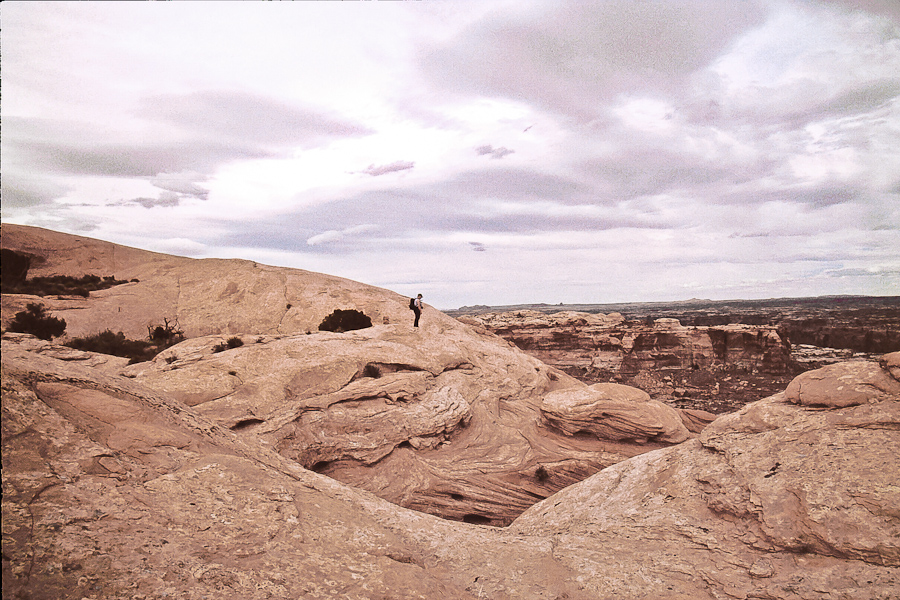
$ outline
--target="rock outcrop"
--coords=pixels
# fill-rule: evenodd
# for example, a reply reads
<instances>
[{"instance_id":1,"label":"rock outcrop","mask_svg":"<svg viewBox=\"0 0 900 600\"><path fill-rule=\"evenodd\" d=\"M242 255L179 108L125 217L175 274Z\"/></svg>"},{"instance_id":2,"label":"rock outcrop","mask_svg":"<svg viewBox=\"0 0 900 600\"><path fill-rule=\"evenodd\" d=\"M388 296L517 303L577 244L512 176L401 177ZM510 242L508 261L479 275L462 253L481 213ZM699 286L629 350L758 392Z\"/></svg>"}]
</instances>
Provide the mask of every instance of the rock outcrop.
<instances>
[{"instance_id":1,"label":"rock outcrop","mask_svg":"<svg viewBox=\"0 0 900 600\"><path fill-rule=\"evenodd\" d=\"M637 390L612 384L589 388L488 333L427 310L419 332L391 315L409 317L401 297L382 290L307 273L221 261L194 261L141 254L80 240L77 251L122 261L121 279L144 273L142 281L97 293L65 314L89 332L114 324L112 298L124 323L140 324L142 308L163 306L152 290L182 288L168 306L191 323L192 337L146 363L126 366L123 359L77 351L15 333L2 338L3 599L282 598L624 599L653 598L886 599L900 596L900 524L897 456L900 446L900 353L872 362L841 363L796 377L787 390L719 418L692 437L704 415L656 404ZM311 298L276 327L262 310L243 315L253 296L207 298L201 290L220 290L236 280L265 299L252 274L267 282L296 276L307 288L290 299ZM336 304L384 316L377 326L344 334L305 332ZM57 253L40 250L49 270ZM229 349L223 342L236 335L243 344ZM191 311L205 311L206 322L195 321ZM477 524L503 524L525 509L507 528ZM14 238L3 225L4 248ZM217 280L201 283L207 267ZM4 298L4 311L20 298Z\"/></svg>"},{"instance_id":2,"label":"rock outcrop","mask_svg":"<svg viewBox=\"0 0 900 600\"><path fill-rule=\"evenodd\" d=\"M506 313L488 313L460 318L463 322L482 326L555 366L593 367L621 375L633 375L648 370L677 371L718 366L725 366L776 374L790 372L790 348L779 336L775 327L758 325L682 326L676 319L664 318L649 324L626 321L618 312L605 315L566 311L548 314L535 311L517 311Z\"/></svg>"},{"instance_id":3,"label":"rock outcrop","mask_svg":"<svg viewBox=\"0 0 900 600\"><path fill-rule=\"evenodd\" d=\"M131 283L91 293L89 298L41 298L41 302L67 321L69 335L83 335L114 327L130 337L146 337L148 326L173 318L189 338L146 362L112 371L183 405L255 443L264 443L299 464L404 506L457 520L504 525L538 500L630 456L682 441L685 430L675 409L666 409L669 421L677 422L681 430L659 432L663 408L643 400L591 418L597 431L605 426L631 435L584 436L545 417L541 407L547 394L559 390L584 391L586 385L530 356L492 334L476 330L429 308L424 312L421 328L413 328L406 298L389 291L310 272L264 266L244 261L196 260L160 255L46 231L3 225L3 246L39 257L40 273L78 275L77 254L87 257L82 264L86 273L114 277ZM318 323L336 308L360 310L373 319L374 327L342 333L318 332ZM68 350L11 336L6 343L9 353L18 348L50 355ZM11 318L12 307L35 298L3 294L4 320ZM236 339L233 349L225 342Z\"/></svg>"},{"instance_id":4,"label":"rock outcrop","mask_svg":"<svg viewBox=\"0 0 900 600\"><path fill-rule=\"evenodd\" d=\"M682 326L677 319L663 318L650 322L625 320L620 313L598 314L568 311L546 313L530 310L459 316L462 322L491 331L544 362L586 381L626 383L648 392L655 398L678 401L692 397L705 397L714 400L720 393L751 400L781 389L799 369L792 359L789 344L780 337L775 326L732 324L712 326ZM721 412L735 408L723 402Z\"/></svg>"},{"instance_id":5,"label":"rock outcrop","mask_svg":"<svg viewBox=\"0 0 900 600\"><path fill-rule=\"evenodd\" d=\"M847 394L812 392L808 402L783 392L716 420L697 438L625 460L534 505L505 529L448 521L397 506L304 468L260 439L219 425L193 407L130 378L106 373L89 354L38 348L18 336L6 336L2 352L3 597L40 599L211 598L378 598L527 599L752 598L789 599L894 598L900 594L900 522L896 456L900 450L900 400L896 391L900 354L852 372L866 378L858 382L847 369L832 368L802 376L843 386Z\"/></svg>"},{"instance_id":6,"label":"rock outcrop","mask_svg":"<svg viewBox=\"0 0 900 600\"><path fill-rule=\"evenodd\" d=\"M544 418L553 426L571 435L582 433L591 433L602 439L643 442L652 440L675 443L681 443L689 438L690 434L678 410L651 399L647 393L635 388L617 384L601 383L585 388L571 388L550 392L544 398L541 408Z\"/></svg>"}]
</instances>

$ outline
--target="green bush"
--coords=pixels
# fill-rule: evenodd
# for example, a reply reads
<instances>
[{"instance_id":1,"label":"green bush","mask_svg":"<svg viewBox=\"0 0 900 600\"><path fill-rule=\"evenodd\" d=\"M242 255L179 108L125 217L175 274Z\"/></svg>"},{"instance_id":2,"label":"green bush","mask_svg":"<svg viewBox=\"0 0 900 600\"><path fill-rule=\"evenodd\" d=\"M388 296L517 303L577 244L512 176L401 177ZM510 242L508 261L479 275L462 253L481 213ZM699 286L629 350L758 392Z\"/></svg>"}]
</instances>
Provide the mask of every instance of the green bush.
<instances>
[{"instance_id":1,"label":"green bush","mask_svg":"<svg viewBox=\"0 0 900 600\"><path fill-rule=\"evenodd\" d=\"M64 345L80 350L100 353L128 358L134 363L150 360L161 351L160 347L150 341L127 339L122 332L114 333L109 330L94 335L70 340Z\"/></svg>"},{"instance_id":2,"label":"green bush","mask_svg":"<svg viewBox=\"0 0 900 600\"><path fill-rule=\"evenodd\" d=\"M372 327L372 323L370 317L359 311L352 309L349 310L337 309L325 318L318 327L320 331L342 332L367 328Z\"/></svg>"},{"instance_id":3,"label":"green bush","mask_svg":"<svg viewBox=\"0 0 900 600\"><path fill-rule=\"evenodd\" d=\"M91 291L100 290L127 283L125 280L118 280L112 276L85 275L79 278L61 275L46 277L34 277L30 279L26 279L27 272L31 262L29 256L10 251L3 254L3 264L2 293L17 294L27 294L40 296L57 295L77 295L87 298ZM7 260L9 264L7 269Z\"/></svg>"},{"instance_id":4,"label":"green bush","mask_svg":"<svg viewBox=\"0 0 900 600\"><path fill-rule=\"evenodd\" d=\"M79 350L95 352L128 358L131 364L150 360L164 350L184 340L183 332L177 328L177 321L171 324L168 319L164 319L164 324L159 326L148 326L148 340L133 340L126 338L122 332L114 333L109 330L90 336L70 340L65 345ZM174 361L175 357L171 357L170 363Z\"/></svg>"},{"instance_id":5,"label":"green bush","mask_svg":"<svg viewBox=\"0 0 900 600\"><path fill-rule=\"evenodd\" d=\"M28 303L26 311L22 311L16 314L7 331L31 334L41 339L49 341L54 337L62 335L66 328L66 324L65 320L50 316L42 305L34 303Z\"/></svg>"}]
</instances>

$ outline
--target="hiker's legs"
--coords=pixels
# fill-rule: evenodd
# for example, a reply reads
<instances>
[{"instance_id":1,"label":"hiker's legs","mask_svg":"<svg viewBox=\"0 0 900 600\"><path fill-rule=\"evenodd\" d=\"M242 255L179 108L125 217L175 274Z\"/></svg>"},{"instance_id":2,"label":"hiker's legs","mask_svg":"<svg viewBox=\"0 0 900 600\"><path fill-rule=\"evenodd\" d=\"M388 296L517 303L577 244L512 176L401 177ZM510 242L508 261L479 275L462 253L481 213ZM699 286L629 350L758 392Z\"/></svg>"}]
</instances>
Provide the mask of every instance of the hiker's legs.
<instances>
[{"instance_id":1,"label":"hiker's legs","mask_svg":"<svg viewBox=\"0 0 900 600\"><path fill-rule=\"evenodd\" d=\"M414 327L418 327L419 325L419 319L421 315L421 310L415 308L414 312L415 314Z\"/></svg>"}]
</instances>

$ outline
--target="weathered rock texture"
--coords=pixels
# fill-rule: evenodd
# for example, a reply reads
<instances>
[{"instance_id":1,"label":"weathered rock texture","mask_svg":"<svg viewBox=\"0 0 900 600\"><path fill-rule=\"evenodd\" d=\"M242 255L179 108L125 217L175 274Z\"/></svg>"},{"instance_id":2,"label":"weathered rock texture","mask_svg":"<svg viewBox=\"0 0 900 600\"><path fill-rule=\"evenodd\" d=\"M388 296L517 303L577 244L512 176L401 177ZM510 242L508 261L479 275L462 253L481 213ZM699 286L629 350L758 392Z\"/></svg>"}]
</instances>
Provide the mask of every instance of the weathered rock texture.
<instances>
[{"instance_id":1,"label":"weathered rock texture","mask_svg":"<svg viewBox=\"0 0 900 600\"><path fill-rule=\"evenodd\" d=\"M550 365L589 381L614 381L639 387L658 399L674 400L701 395L715 397L721 392L756 400L764 394L754 394L752 380L757 384L769 380L775 384L771 391L781 390L798 370L791 357L790 347L779 335L775 326L734 324L715 326L682 326L676 319L662 318L650 323L626 320L618 313L600 314L566 311L547 313L530 310L489 313L458 317L462 322L489 330ZM734 408L725 403L723 409Z\"/></svg>"},{"instance_id":2,"label":"weathered rock texture","mask_svg":"<svg viewBox=\"0 0 900 600\"><path fill-rule=\"evenodd\" d=\"M547 314L535 311L517 311L508 313L488 313L475 316L460 317L462 321L483 326L551 364L601 368L617 374L633 375L646 370L677 371L715 366L728 366L779 374L790 371L790 348L778 335L775 327L743 325L701 326L684 327L675 319L658 319L651 325L627 321L618 313L603 315L567 311Z\"/></svg>"},{"instance_id":3,"label":"weathered rock texture","mask_svg":"<svg viewBox=\"0 0 900 600\"><path fill-rule=\"evenodd\" d=\"M839 365L801 376L799 396L775 395L715 421L696 439L628 459L562 491L527 510L506 529L443 520L396 506L303 468L260 439L222 427L183 402L130 378L107 374L92 355L41 348L19 336L7 336L2 349L3 597L32 599L267 598L635 599L653 598L888 599L900 596L900 524L897 455L900 450L900 401L897 391L900 355L887 356L883 365ZM827 380L847 393L823 392Z\"/></svg>"},{"instance_id":4,"label":"weathered rock texture","mask_svg":"<svg viewBox=\"0 0 900 600\"><path fill-rule=\"evenodd\" d=\"M76 276L89 275L112 276L130 283L91 293L88 299L73 297L64 298L3 295L2 320L4 327L27 302L38 301L67 322L67 334L72 337L95 334L107 328L113 328L133 339L146 338L149 326L162 325L166 319L177 323L187 337L234 333L272 334L317 331L322 320L336 309L357 309L369 316L373 323L411 323L407 300L398 294L337 277L295 269L265 266L251 261L183 258L134 249L96 240L34 228L3 224L1 247L36 256L29 274L33 276L65 275ZM448 317L429 309L424 322L449 321Z\"/></svg>"},{"instance_id":5,"label":"weathered rock texture","mask_svg":"<svg viewBox=\"0 0 900 600\"><path fill-rule=\"evenodd\" d=\"M189 339L146 362L113 371L182 404L255 443L263 443L300 464L404 506L457 520L503 525L539 500L610 465L640 453L679 442L702 429L703 415L680 416L676 410L642 398L619 401L615 410L593 414L589 436L546 417L541 408L546 395L557 390L585 390L587 386L528 355L494 335L471 328L430 308L425 311L420 329L413 328L406 298L388 291L318 274L239 261L195 260L148 253L61 234L4 225L3 246L38 256L43 274L60 273L80 276L76 255L86 255L82 269L88 273L140 281L97 292L86 299L40 299L68 323L68 334L82 335L110 328L134 337L145 337L148 325L175 318ZM336 308L360 310L371 317L375 327L338 334L317 331L318 323ZM7 345L22 344L47 356L66 352L63 348L38 348L21 336L9 338ZM12 306L35 298L4 295L4 319L11 318ZM227 350L226 340L237 337L243 345Z\"/></svg>"},{"instance_id":6,"label":"weathered rock texture","mask_svg":"<svg viewBox=\"0 0 900 600\"><path fill-rule=\"evenodd\" d=\"M547 393L540 408L545 419L555 427L571 435L585 432L594 434L603 439L646 442L651 439L679 444L691 437L678 410L651 399L647 393L632 387L616 384L600 383L587 388L570 388Z\"/></svg>"}]
</instances>

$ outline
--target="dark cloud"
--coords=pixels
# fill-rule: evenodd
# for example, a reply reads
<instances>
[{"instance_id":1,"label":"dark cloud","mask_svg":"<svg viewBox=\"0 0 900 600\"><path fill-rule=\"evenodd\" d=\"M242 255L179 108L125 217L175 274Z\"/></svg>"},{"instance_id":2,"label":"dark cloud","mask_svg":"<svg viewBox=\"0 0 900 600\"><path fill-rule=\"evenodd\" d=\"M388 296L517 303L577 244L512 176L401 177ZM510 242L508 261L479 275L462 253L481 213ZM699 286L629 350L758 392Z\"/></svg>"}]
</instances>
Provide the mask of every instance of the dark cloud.
<instances>
[{"instance_id":1,"label":"dark cloud","mask_svg":"<svg viewBox=\"0 0 900 600\"><path fill-rule=\"evenodd\" d=\"M821 105L817 113L822 114L838 114L842 116L859 113L869 112L897 98L900 94L900 78L885 78L872 81L864 81L857 87L842 90L836 95Z\"/></svg>"},{"instance_id":2,"label":"dark cloud","mask_svg":"<svg viewBox=\"0 0 900 600\"><path fill-rule=\"evenodd\" d=\"M119 206L138 205L148 209L159 207L174 207L180 204L181 197L177 194L173 192L163 192L156 198L141 197L128 200L124 200L108 205L111 206Z\"/></svg>"},{"instance_id":3,"label":"dark cloud","mask_svg":"<svg viewBox=\"0 0 900 600\"><path fill-rule=\"evenodd\" d=\"M358 124L331 116L319 111L296 107L273 99L235 91L202 91L189 94L177 95L173 94L151 97L144 100L139 116L173 124L185 131L202 136L264 146L290 147L297 146L306 147L320 145L332 139L367 135L373 132Z\"/></svg>"},{"instance_id":4,"label":"dark cloud","mask_svg":"<svg viewBox=\"0 0 900 600\"><path fill-rule=\"evenodd\" d=\"M378 177L390 173L413 169L415 165L415 162L400 161L388 164L377 166L371 163L362 173Z\"/></svg>"},{"instance_id":5,"label":"dark cloud","mask_svg":"<svg viewBox=\"0 0 900 600\"><path fill-rule=\"evenodd\" d=\"M583 180L545 173L536 170L519 168L496 168L486 171L477 171L463 172L450 177L428 192L443 198L452 203L456 198L495 200L523 200L546 199L565 204L578 204L602 201L597 195L597 188Z\"/></svg>"},{"instance_id":6,"label":"dark cloud","mask_svg":"<svg viewBox=\"0 0 900 600\"><path fill-rule=\"evenodd\" d=\"M495 159L501 159L510 154L514 153L516 151L503 147L495 148L491 145L483 145L476 148L476 153L480 156L489 155Z\"/></svg>"},{"instance_id":7,"label":"dark cloud","mask_svg":"<svg viewBox=\"0 0 900 600\"><path fill-rule=\"evenodd\" d=\"M723 205L742 206L757 205L767 203L781 203L794 205L804 209L809 208L823 208L856 202L862 199L862 190L846 183L837 181L823 180L814 185L786 185L769 189L759 189L755 186L725 190L714 197L715 203Z\"/></svg>"},{"instance_id":8,"label":"dark cloud","mask_svg":"<svg viewBox=\"0 0 900 600\"><path fill-rule=\"evenodd\" d=\"M143 102L138 116L160 123L159 131L137 138L123 130L80 122L5 116L3 123L3 158L15 170L42 173L135 177L152 177L154 186L203 199L208 191L196 184L219 166L237 160L266 158L280 156L296 147L311 147L326 143L330 140L367 135L372 132L360 125L315 111L298 108L262 97L236 92L198 92L184 95L163 95L147 98ZM173 175L192 171L197 176L191 181Z\"/></svg>"},{"instance_id":9,"label":"dark cloud","mask_svg":"<svg viewBox=\"0 0 900 600\"><path fill-rule=\"evenodd\" d=\"M68 188L46 177L41 176L35 173L25 175L19 171L11 171L4 167L2 179L2 202L4 208L38 206L48 203L57 198L64 196L67 192Z\"/></svg>"},{"instance_id":10,"label":"dark cloud","mask_svg":"<svg viewBox=\"0 0 900 600\"><path fill-rule=\"evenodd\" d=\"M691 222L691 215L670 215L656 205L604 200L582 181L516 169L496 169L489 172L468 172L438 183L394 189L368 191L327 203L299 209L270 219L241 223L241 230L221 242L240 247L274 247L286 250L332 254L358 251L378 243L378 239L362 234L377 230L399 243L408 234L428 231L438 233L534 234L543 232L600 231L621 228L657 229L688 226ZM479 252L487 249L481 242L469 242L470 249Z\"/></svg>"},{"instance_id":11,"label":"dark cloud","mask_svg":"<svg viewBox=\"0 0 900 600\"><path fill-rule=\"evenodd\" d=\"M761 97L761 101L740 106L732 105L723 107L712 101L707 112L700 107L691 107L689 115L698 122L715 123L733 128L751 126L761 131L777 129L780 133L792 131L801 131L810 124L827 119L844 118L872 113L900 99L900 78L888 78L880 77L870 80L863 75L851 81L842 81L836 78L827 85L810 86L809 82L801 81L782 90L755 90ZM766 95L771 96L777 100L769 100ZM715 113L716 118L710 118Z\"/></svg>"},{"instance_id":12,"label":"dark cloud","mask_svg":"<svg viewBox=\"0 0 900 600\"><path fill-rule=\"evenodd\" d=\"M689 153L671 149L638 147L623 150L618 154L584 160L578 166L579 171L596 182L597 190L602 190L605 196L612 199L628 199L665 193L675 193L690 189L694 195L727 185L734 185L751 180L761 171L765 171L766 163L732 164L724 160L699 159Z\"/></svg>"},{"instance_id":13,"label":"dark cloud","mask_svg":"<svg viewBox=\"0 0 900 600\"><path fill-rule=\"evenodd\" d=\"M101 131L84 124L42 119L6 117L3 123L3 150L18 170L27 170L31 172L111 176L156 177L165 173L178 173L187 171L210 172L220 164L240 159L272 157L273 152L244 144L231 144L211 139L205 140L196 138L175 142L159 140L132 140L120 132Z\"/></svg>"},{"instance_id":14,"label":"dark cloud","mask_svg":"<svg viewBox=\"0 0 900 600\"><path fill-rule=\"evenodd\" d=\"M900 24L900 4L894 0L824 0L825 2L842 7L847 10L856 12L861 11L885 17L892 21L896 24Z\"/></svg>"},{"instance_id":15,"label":"dark cloud","mask_svg":"<svg viewBox=\"0 0 900 600\"><path fill-rule=\"evenodd\" d=\"M197 181L205 181L206 177L196 172L189 171L178 173L161 173L151 179L150 183L155 187L172 192L204 200L208 197L209 191L198 184Z\"/></svg>"},{"instance_id":16,"label":"dark cloud","mask_svg":"<svg viewBox=\"0 0 900 600\"><path fill-rule=\"evenodd\" d=\"M597 117L601 102L625 91L635 93L683 87L692 73L706 66L724 51L737 35L762 22L765 3L753 0L737 3L697 0L678 2L621 2L613 0L591 2L571 1L550 3L544 11L504 15L479 22L459 37L423 55L422 70L440 88L486 96L502 96L518 101L535 103L551 110L589 121Z\"/></svg>"}]
</instances>

